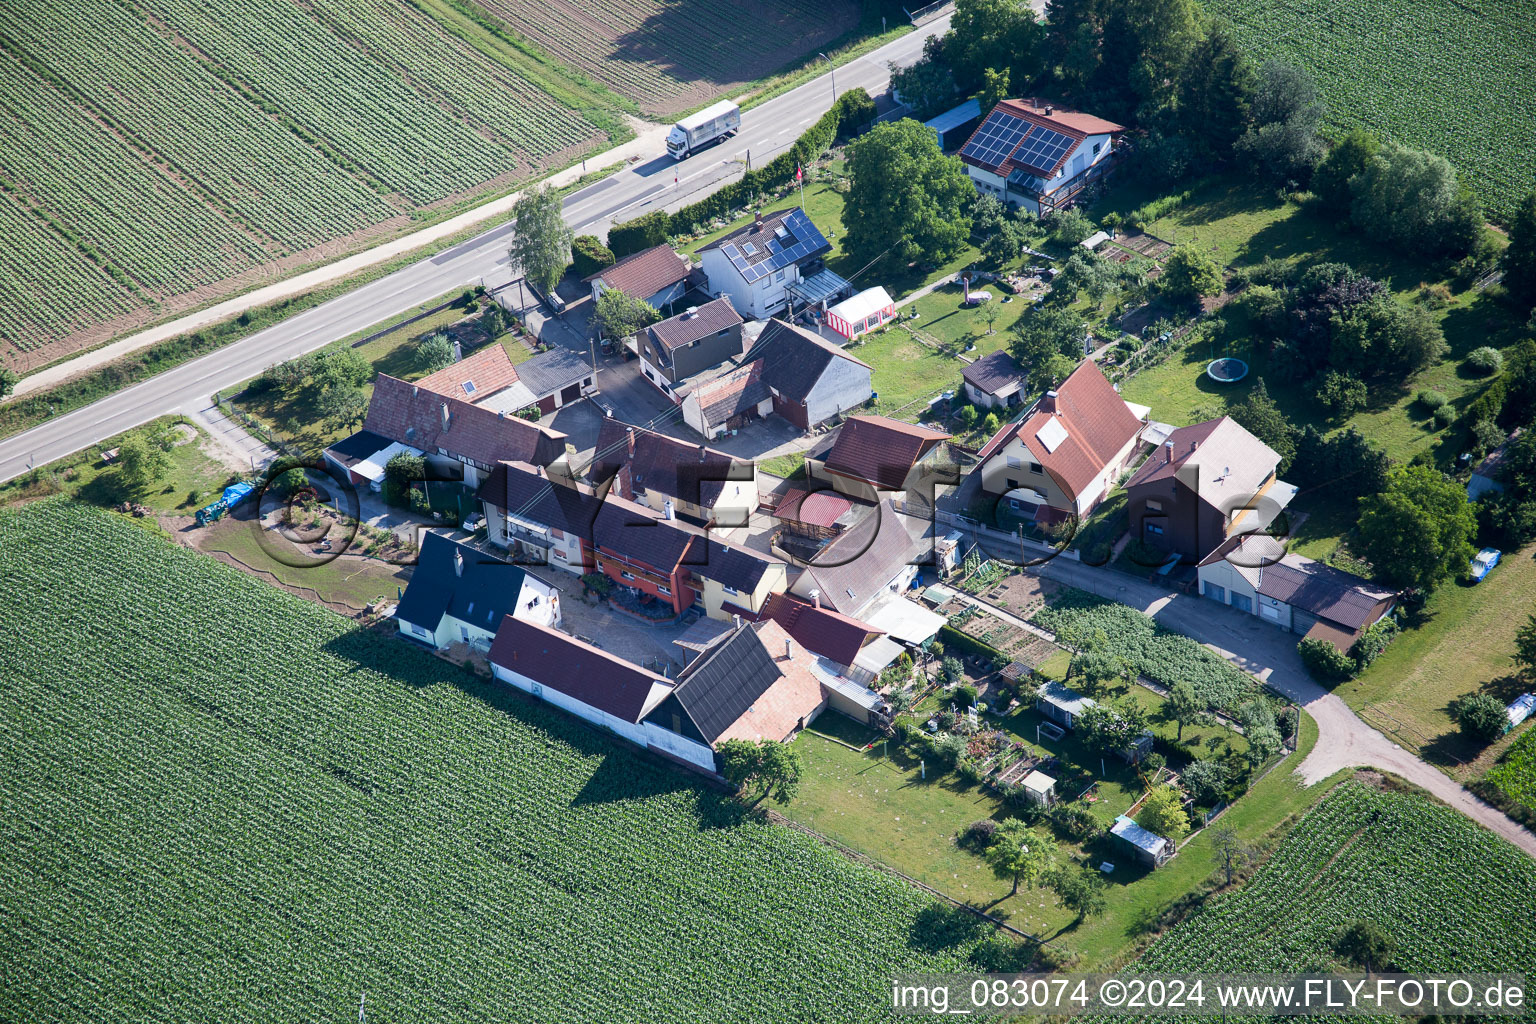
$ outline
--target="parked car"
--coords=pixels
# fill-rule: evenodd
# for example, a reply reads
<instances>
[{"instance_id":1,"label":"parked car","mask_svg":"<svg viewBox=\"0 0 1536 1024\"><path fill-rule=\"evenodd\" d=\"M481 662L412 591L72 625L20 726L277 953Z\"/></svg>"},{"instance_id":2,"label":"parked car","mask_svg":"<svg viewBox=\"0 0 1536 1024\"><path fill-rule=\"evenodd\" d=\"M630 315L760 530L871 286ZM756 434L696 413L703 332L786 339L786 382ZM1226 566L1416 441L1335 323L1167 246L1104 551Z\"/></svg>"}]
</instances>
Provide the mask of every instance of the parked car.
<instances>
[{"instance_id":1,"label":"parked car","mask_svg":"<svg viewBox=\"0 0 1536 1024\"><path fill-rule=\"evenodd\" d=\"M1501 559L1501 551L1493 548L1484 548L1470 561L1470 574L1474 584L1482 581Z\"/></svg>"}]
</instances>

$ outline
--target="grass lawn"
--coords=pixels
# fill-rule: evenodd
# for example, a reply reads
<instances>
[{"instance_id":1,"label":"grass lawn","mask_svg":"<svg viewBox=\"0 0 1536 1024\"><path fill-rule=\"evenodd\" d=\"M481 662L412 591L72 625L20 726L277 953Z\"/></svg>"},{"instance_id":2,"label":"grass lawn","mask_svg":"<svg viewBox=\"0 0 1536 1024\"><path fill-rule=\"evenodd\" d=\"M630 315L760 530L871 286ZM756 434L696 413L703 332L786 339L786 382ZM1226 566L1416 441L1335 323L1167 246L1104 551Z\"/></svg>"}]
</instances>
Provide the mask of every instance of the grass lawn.
<instances>
[{"instance_id":1,"label":"grass lawn","mask_svg":"<svg viewBox=\"0 0 1536 1024\"><path fill-rule=\"evenodd\" d=\"M1406 630L1380 658L1356 679L1340 684L1335 691L1371 724L1461 780L1476 776L1476 769L1459 770L1455 759L1472 762L1483 750L1462 740L1446 710L1450 700L1483 688L1507 702L1523 691L1511 675L1514 634L1536 608L1536 544L1521 551L1507 553L1501 563L1481 584L1447 583L1430 596L1415 628Z\"/></svg>"},{"instance_id":2,"label":"grass lawn","mask_svg":"<svg viewBox=\"0 0 1536 1024\"><path fill-rule=\"evenodd\" d=\"M785 811L788 815L955 898L986 906L1006 895L1010 885L996 878L979 857L955 845L955 835L973 820L1005 814L996 800L977 788L960 784L954 775L922 780L917 763L892 747L887 757L878 743L871 751L852 750L810 732L793 741L807 764L800 791ZM996 903L991 912L1006 916L1014 926L1063 944L1081 955L1083 968L1116 964L1130 957L1152 922L1170 905L1197 889L1213 872L1208 841L1198 836L1169 864L1155 872L1134 869L1106 838L1086 850L1060 843L1058 862L1086 857L1095 864L1108 858L1118 864L1110 876L1106 915L1069 930L1072 917L1048 890L1027 890ZM1250 842L1259 840L1284 820L1319 799L1329 787L1304 788L1285 764L1260 782L1223 817ZM1101 798L1091 809L1105 822L1129 806L1140 783L1122 763L1096 788ZM829 713L812 726L860 746L876 735ZM1025 711L1006 721L1015 735L1033 732L1034 713ZM1295 763L1316 743L1317 733L1311 719L1303 716L1302 746ZM1160 700L1144 689L1145 700Z\"/></svg>"},{"instance_id":3,"label":"grass lawn","mask_svg":"<svg viewBox=\"0 0 1536 1024\"><path fill-rule=\"evenodd\" d=\"M866 335L848 348L850 353L873 367L873 387L877 397L873 411L893 418L915 422L927 411L927 401L947 390L959 388L962 365L957 359L921 344L911 333L900 327L893 327L883 332Z\"/></svg>"},{"instance_id":4,"label":"grass lawn","mask_svg":"<svg viewBox=\"0 0 1536 1024\"><path fill-rule=\"evenodd\" d=\"M415 364L415 353L418 342L465 319L467 314L462 306L457 304L431 314L406 326L360 345L363 338L457 297L461 292L455 290L387 320L325 346L321 351L353 346L379 372L405 380L414 380L426 375ZM280 436L307 450L317 451L352 434L357 424L340 425L326 420L316 407L317 395L307 388L293 395L273 390L257 394L240 394L231 400L234 405L255 417ZM534 353L515 335L507 332L498 340L514 364L527 360ZM371 380L363 389L371 395L373 385Z\"/></svg>"},{"instance_id":5,"label":"grass lawn","mask_svg":"<svg viewBox=\"0 0 1536 1024\"><path fill-rule=\"evenodd\" d=\"M181 423L179 417L163 417L137 430L157 430L174 426L178 440L168 453L168 468L159 481L137 491L126 489L120 481L120 467L101 463L100 452L118 447L131 431L119 435L0 485L0 505L53 493L63 493L105 508L129 500L163 513L188 515L211 501L238 474L204 448L213 444L203 431L189 423ZM194 491L201 495L196 501L190 499Z\"/></svg>"},{"instance_id":6,"label":"grass lawn","mask_svg":"<svg viewBox=\"0 0 1536 1024\"><path fill-rule=\"evenodd\" d=\"M804 483L805 454L802 450L757 461L757 468L761 471L793 482Z\"/></svg>"}]
</instances>

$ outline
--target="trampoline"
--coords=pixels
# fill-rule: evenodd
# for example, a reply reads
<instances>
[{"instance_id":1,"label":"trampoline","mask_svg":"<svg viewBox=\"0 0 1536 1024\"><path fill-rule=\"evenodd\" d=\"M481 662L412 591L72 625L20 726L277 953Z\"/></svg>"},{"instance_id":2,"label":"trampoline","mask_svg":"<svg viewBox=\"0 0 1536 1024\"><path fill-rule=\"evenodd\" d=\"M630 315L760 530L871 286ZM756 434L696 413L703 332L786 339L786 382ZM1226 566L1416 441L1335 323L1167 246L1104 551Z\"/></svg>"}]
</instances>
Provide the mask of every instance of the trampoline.
<instances>
[{"instance_id":1,"label":"trampoline","mask_svg":"<svg viewBox=\"0 0 1536 1024\"><path fill-rule=\"evenodd\" d=\"M1232 383L1242 380L1249 371L1248 364L1242 359L1228 356L1210 361L1205 372L1213 380L1220 383Z\"/></svg>"}]
</instances>

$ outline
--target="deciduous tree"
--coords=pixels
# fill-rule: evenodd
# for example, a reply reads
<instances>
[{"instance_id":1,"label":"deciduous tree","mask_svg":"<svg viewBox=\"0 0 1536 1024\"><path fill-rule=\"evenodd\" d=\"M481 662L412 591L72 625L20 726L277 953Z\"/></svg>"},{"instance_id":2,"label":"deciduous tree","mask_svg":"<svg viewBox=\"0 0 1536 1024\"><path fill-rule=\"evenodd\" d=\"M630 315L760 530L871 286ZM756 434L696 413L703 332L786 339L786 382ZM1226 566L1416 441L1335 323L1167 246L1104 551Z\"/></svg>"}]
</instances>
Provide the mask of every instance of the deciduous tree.
<instances>
[{"instance_id":1,"label":"deciduous tree","mask_svg":"<svg viewBox=\"0 0 1536 1024\"><path fill-rule=\"evenodd\" d=\"M1361 552L1372 564L1378 576L1391 583L1429 590L1465 571L1473 551L1470 541L1476 530L1476 517L1461 486L1430 467L1412 464L1393 471L1383 492L1361 500L1358 533Z\"/></svg>"},{"instance_id":2,"label":"deciduous tree","mask_svg":"<svg viewBox=\"0 0 1536 1024\"><path fill-rule=\"evenodd\" d=\"M1050 844L1046 838L1033 830L1021 819L1014 818L1003 822L996 831L991 845L987 849L986 858L998 877L1013 881L1009 896L1016 895L1021 885L1031 888L1051 865Z\"/></svg>"},{"instance_id":3,"label":"deciduous tree","mask_svg":"<svg viewBox=\"0 0 1536 1024\"><path fill-rule=\"evenodd\" d=\"M642 299L633 298L616 289L605 289L596 300L591 320L608 337L619 340L629 337L641 329L659 321L661 317L659 311Z\"/></svg>"},{"instance_id":4,"label":"deciduous tree","mask_svg":"<svg viewBox=\"0 0 1536 1024\"><path fill-rule=\"evenodd\" d=\"M1395 951L1395 944L1388 933L1374 921L1360 920L1351 924L1338 939L1335 947L1338 953L1347 960L1362 967L1369 974L1376 968L1388 966Z\"/></svg>"},{"instance_id":5,"label":"deciduous tree","mask_svg":"<svg viewBox=\"0 0 1536 1024\"><path fill-rule=\"evenodd\" d=\"M1227 886L1232 884L1235 873L1252 862L1254 854L1253 848L1245 842L1234 827L1219 822L1210 827L1206 834L1211 840L1214 862L1225 871Z\"/></svg>"},{"instance_id":6,"label":"deciduous tree","mask_svg":"<svg viewBox=\"0 0 1536 1024\"><path fill-rule=\"evenodd\" d=\"M889 252L887 270L914 261L942 262L962 251L972 228L967 208L976 191L959 160L940 151L933 131L917 121L907 119L880 124L849 146L847 169L851 184L844 206L845 246L862 266Z\"/></svg>"},{"instance_id":7,"label":"deciduous tree","mask_svg":"<svg viewBox=\"0 0 1536 1024\"><path fill-rule=\"evenodd\" d=\"M1160 710L1160 716L1163 720L1177 725L1177 740L1182 742L1182 729L1187 725L1197 725L1207 717L1207 709L1206 702L1200 699L1192 684L1182 680L1176 682L1170 687L1166 698Z\"/></svg>"},{"instance_id":8,"label":"deciduous tree","mask_svg":"<svg viewBox=\"0 0 1536 1024\"><path fill-rule=\"evenodd\" d=\"M751 802L754 806L770 795L777 803L784 804L790 801L798 790L803 770L803 763L798 751L786 744L764 739L755 743L743 740L728 740L719 745L724 777L743 791L761 786L761 790Z\"/></svg>"},{"instance_id":9,"label":"deciduous tree","mask_svg":"<svg viewBox=\"0 0 1536 1024\"><path fill-rule=\"evenodd\" d=\"M1281 457L1276 473L1283 473L1288 467L1295 452L1295 429L1270 397L1262 377L1258 378L1248 396L1242 401L1231 406L1229 412L1233 419L1277 453Z\"/></svg>"},{"instance_id":10,"label":"deciduous tree","mask_svg":"<svg viewBox=\"0 0 1536 1024\"><path fill-rule=\"evenodd\" d=\"M1376 154L1350 182L1352 221L1379 241L1427 256L1449 255L1459 257L1472 251L1482 233L1482 214L1470 192L1462 186L1452 165L1444 157L1390 143L1383 144Z\"/></svg>"},{"instance_id":11,"label":"deciduous tree","mask_svg":"<svg viewBox=\"0 0 1536 1024\"><path fill-rule=\"evenodd\" d=\"M1107 906L1103 876L1091 867L1072 868L1063 866L1048 872L1045 878L1046 885L1055 892L1061 905L1075 913L1074 925L1081 924L1085 919L1103 914Z\"/></svg>"},{"instance_id":12,"label":"deciduous tree","mask_svg":"<svg viewBox=\"0 0 1536 1024\"><path fill-rule=\"evenodd\" d=\"M1172 785L1163 785L1154 788L1146 799L1137 815L1136 822L1148 830L1177 844L1189 832L1190 826L1188 816L1183 807L1180 791Z\"/></svg>"},{"instance_id":13,"label":"deciduous tree","mask_svg":"<svg viewBox=\"0 0 1536 1024\"><path fill-rule=\"evenodd\" d=\"M1375 136L1361 129L1351 131L1335 144L1316 171L1312 180L1312 189L1319 202L1330 212L1337 216L1349 215L1353 197L1350 186L1351 179L1362 172L1374 159L1380 147L1380 142Z\"/></svg>"},{"instance_id":14,"label":"deciduous tree","mask_svg":"<svg viewBox=\"0 0 1536 1024\"><path fill-rule=\"evenodd\" d=\"M560 193L551 186L536 186L526 190L513 206L512 219L516 226L508 251L512 266L523 274L527 280L546 293L552 291L572 261L572 245L574 233L564 220Z\"/></svg>"},{"instance_id":15,"label":"deciduous tree","mask_svg":"<svg viewBox=\"0 0 1536 1024\"><path fill-rule=\"evenodd\" d=\"M1175 303L1193 303L1202 297L1218 295L1222 291L1223 279L1221 267L1209 253L1193 245L1180 245L1170 253L1158 282L1161 293Z\"/></svg>"}]
</instances>

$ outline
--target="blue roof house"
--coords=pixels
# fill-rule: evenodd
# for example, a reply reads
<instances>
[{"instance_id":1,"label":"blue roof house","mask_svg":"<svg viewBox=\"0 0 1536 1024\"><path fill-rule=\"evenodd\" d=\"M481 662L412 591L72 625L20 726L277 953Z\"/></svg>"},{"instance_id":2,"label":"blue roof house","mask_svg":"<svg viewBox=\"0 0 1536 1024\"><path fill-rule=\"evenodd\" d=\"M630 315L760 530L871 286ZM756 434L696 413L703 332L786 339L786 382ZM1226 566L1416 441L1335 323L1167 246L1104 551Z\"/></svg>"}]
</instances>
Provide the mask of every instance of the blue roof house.
<instances>
[{"instance_id":1,"label":"blue roof house","mask_svg":"<svg viewBox=\"0 0 1536 1024\"><path fill-rule=\"evenodd\" d=\"M519 567L435 533L426 534L409 584L394 614L400 634L441 651L457 642L487 652L502 621L508 615L552 628L561 624L559 592L547 582Z\"/></svg>"}]
</instances>

